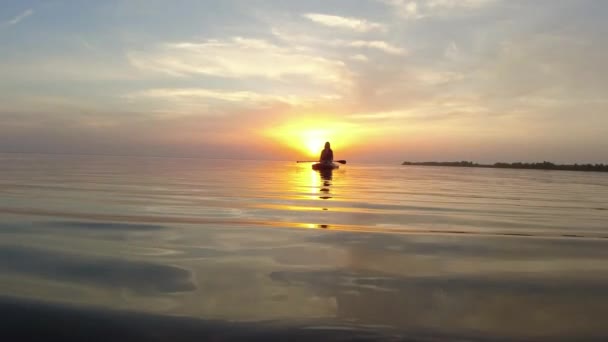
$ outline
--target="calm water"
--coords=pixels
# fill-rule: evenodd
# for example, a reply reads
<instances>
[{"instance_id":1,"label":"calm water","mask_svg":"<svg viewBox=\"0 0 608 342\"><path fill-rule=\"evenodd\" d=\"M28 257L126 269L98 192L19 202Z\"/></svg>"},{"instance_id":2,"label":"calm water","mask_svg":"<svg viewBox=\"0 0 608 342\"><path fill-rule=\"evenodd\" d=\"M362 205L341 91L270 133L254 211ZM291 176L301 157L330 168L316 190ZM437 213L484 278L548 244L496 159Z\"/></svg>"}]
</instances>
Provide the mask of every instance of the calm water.
<instances>
[{"instance_id":1,"label":"calm water","mask_svg":"<svg viewBox=\"0 0 608 342\"><path fill-rule=\"evenodd\" d=\"M608 337L608 174L525 170L470 169L426 167L347 165L327 176L310 170L310 165L281 162L0 154L0 296L6 300L124 311L169 317L182 316L225 322L264 322L268 325L338 326L402 332L407 336L435 334L446 338L581 339Z\"/></svg>"}]
</instances>

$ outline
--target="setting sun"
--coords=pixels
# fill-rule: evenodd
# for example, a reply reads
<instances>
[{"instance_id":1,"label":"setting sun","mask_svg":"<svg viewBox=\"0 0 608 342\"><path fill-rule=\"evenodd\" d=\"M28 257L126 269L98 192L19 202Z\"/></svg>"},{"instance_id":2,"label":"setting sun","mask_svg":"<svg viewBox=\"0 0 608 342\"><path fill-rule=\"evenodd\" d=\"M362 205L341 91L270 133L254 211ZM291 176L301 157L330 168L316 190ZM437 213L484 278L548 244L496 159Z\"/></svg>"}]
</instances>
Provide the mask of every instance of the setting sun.
<instances>
[{"instance_id":1,"label":"setting sun","mask_svg":"<svg viewBox=\"0 0 608 342\"><path fill-rule=\"evenodd\" d=\"M320 153L323 148L325 142L331 139L329 136L323 132L319 131L311 131L306 133L303 139L303 145L307 151L309 155L314 156Z\"/></svg>"},{"instance_id":2,"label":"setting sun","mask_svg":"<svg viewBox=\"0 0 608 342\"><path fill-rule=\"evenodd\" d=\"M266 131L264 134L293 150L298 151L310 157L317 157L323 149L325 142L329 141L335 149L336 146L341 148L351 145L351 141L346 133L352 132L354 128L347 124L341 123L325 123L323 129L314 128L312 123L304 122L306 123L297 123L291 124L271 130Z\"/></svg>"}]
</instances>

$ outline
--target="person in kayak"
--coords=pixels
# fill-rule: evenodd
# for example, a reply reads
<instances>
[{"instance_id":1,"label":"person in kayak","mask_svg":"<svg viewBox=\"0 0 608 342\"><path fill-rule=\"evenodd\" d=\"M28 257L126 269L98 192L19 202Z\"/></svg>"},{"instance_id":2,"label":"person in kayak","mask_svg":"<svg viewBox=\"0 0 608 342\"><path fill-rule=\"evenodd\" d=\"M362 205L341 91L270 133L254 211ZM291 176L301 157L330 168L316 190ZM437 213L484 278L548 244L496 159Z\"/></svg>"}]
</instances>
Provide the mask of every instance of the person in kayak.
<instances>
[{"instance_id":1,"label":"person in kayak","mask_svg":"<svg viewBox=\"0 0 608 342\"><path fill-rule=\"evenodd\" d=\"M328 142L326 142L323 150L321 153L319 161L325 163L329 163L333 162L333 152L330 147L330 143Z\"/></svg>"}]
</instances>

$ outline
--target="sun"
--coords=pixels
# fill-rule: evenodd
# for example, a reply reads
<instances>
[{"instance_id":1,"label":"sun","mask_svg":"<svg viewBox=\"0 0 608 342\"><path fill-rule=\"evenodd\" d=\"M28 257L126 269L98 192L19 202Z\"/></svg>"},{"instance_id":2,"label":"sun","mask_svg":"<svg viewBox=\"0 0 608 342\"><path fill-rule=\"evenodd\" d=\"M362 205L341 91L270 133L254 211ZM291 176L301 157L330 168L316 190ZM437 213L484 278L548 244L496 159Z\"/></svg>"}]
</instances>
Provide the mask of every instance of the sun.
<instances>
[{"instance_id":1,"label":"sun","mask_svg":"<svg viewBox=\"0 0 608 342\"><path fill-rule=\"evenodd\" d=\"M319 154L323 148L325 143L330 138L322 132L316 131L305 132L302 137L302 143L303 147L310 156L315 156Z\"/></svg>"},{"instance_id":2,"label":"sun","mask_svg":"<svg viewBox=\"0 0 608 342\"><path fill-rule=\"evenodd\" d=\"M310 140L305 142L305 146L309 155L313 156L317 154L319 154L322 149L323 144L318 140Z\"/></svg>"},{"instance_id":3,"label":"sun","mask_svg":"<svg viewBox=\"0 0 608 342\"><path fill-rule=\"evenodd\" d=\"M333 147L338 146L342 149L351 142L350 137L347 133L353 131L351 127L342 123L330 122L323 122L323 128L318 127L318 122L316 121L294 122L283 126L275 127L263 133L272 138L281 144L291 149L309 157L315 158L319 156L324 147L325 142L330 142Z\"/></svg>"}]
</instances>

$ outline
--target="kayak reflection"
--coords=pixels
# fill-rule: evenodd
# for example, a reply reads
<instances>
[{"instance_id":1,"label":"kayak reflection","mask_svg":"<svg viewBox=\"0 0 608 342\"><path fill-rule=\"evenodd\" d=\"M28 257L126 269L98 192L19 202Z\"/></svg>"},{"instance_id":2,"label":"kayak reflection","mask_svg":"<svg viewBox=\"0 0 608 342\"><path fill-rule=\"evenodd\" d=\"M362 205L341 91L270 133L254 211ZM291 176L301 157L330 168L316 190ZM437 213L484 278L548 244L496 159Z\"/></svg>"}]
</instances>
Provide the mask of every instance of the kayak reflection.
<instances>
[{"instance_id":1,"label":"kayak reflection","mask_svg":"<svg viewBox=\"0 0 608 342\"><path fill-rule=\"evenodd\" d=\"M324 170L320 170L318 171L320 174L322 180L327 181L331 181L333 176L333 169L326 169Z\"/></svg>"},{"instance_id":2,"label":"kayak reflection","mask_svg":"<svg viewBox=\"0 0 608 342\"><path fill-rule=\"evenodd\" d=\"M322 193L320 197L318 198L324 199L328 199L332 198L330 195L330 188L333 175L333 170L329 169L327 170L319 170L319 172L322 182L323 180L323 185L320 189L321 193Z\"/></svg>"}]
</instances>

